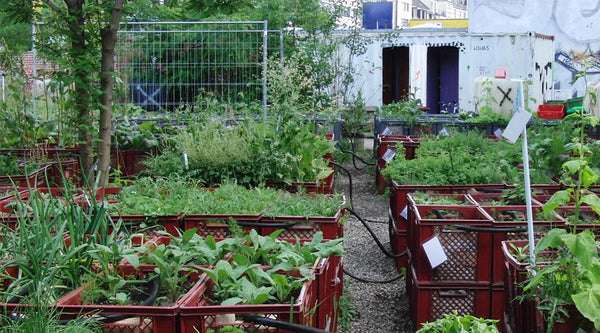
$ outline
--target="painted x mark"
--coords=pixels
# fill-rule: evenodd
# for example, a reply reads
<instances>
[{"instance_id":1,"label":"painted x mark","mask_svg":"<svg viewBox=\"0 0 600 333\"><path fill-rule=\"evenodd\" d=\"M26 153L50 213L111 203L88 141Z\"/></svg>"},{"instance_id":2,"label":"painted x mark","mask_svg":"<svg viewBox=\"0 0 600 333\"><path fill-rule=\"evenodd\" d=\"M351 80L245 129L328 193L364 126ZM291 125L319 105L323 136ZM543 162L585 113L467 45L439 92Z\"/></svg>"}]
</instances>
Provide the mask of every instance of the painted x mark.
<instances>
[{"instance_id":1,"label":"painted x mark","mask_svg":"<svg viewBox=\"0 0 600 333\"><path fill-rule=\"evenodd\" d=\"M499 91L502 92L503 96L500 102L499 101L499 106L501 107L504 101L507 100L510 102L513 102L511 98L509 97L510 91L511 93L512 88L508 88L506 92L504 92L504 90L498 86L496 86Z\"/></svg>"}]
</instances>

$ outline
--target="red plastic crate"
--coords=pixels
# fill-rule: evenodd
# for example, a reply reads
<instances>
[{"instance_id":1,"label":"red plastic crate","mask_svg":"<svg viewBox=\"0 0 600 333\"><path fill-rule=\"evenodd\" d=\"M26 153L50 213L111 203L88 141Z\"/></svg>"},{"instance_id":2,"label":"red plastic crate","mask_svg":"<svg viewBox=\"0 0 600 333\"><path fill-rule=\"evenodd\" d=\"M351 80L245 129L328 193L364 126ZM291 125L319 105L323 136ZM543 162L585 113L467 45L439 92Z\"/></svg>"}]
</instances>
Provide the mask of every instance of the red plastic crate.
<instances>
[{"instance_id":1,"label":"red plastic crate","mask_svg":"<svg viewBox=\"0 0 600 333\"><path fill-rule=\"evenodd\" d=\"M504 281L504 258L501 243L507 240L527 240L528 236L527 229L527 223L526 206L521 206L515 205L513 206L485 206L481 207L493 218L493 227L496 231L492 233L492 283L496 283ZM566 227L566 220L557 214L552 214L548 217L542 216L542 206L536 205L532 207L534 231L539 233L543 233L552 228L562 228Z\"/></svg>"},{"instance_id":2,"label":"red plastic crate","mask_svg":"<svg viewBox=\"0 0 600 333\"><path fill-rule=\"evenodd\" d=\"M528 244L528 240L518 240L514 241L503 241L501 244L504 260L505 277L504 282L504 317L507 330L516 333L538 333L535 320L536 316L536 304L531 300L527 300L519 301L514 298L523 293L522 286L528 275L528 271L529 264L525 264L518 261L511 253L511 248L510 244L520 247L522 247Z\"/></svg>"},{"instance_id":3,"label":"red plastic crate","mask_svg":"<svg viewBox=\"0 0 600 333\"><path fill-rule=\"evenodd\" d=\"M343 292L343 258L339 256L330 256L324 260L323 264L316 273L316 280L318 287L318 298L317 302L318 306L317 322L316 327L329 332L336 332L339 316L339 312L340 308L339 303L340 297Z\"/></svg>"},{"instance_id":4,"label":"red plastic crate","mask_svg":"<svg viewBox=\"0 0 600 333\"><path fill-rule=\"evenodd\" d=\"M53 186L60 187L64 185L63 180L66 180L77 186L81 186L80 174L81 172L80 167L80 163L79 159L61 159L61 160L52 162L50 163L49 176L49 183L51 183L47 185Z\"/></svg>"},{"instance_id":5,"label":"red plastic crate","mask_svg":"<svg viewBox=\"0 0 600 333\"><path fill-rule=\"evenodd\" d=\"M120 320L113 323L108 323L104 325L103 332L125 333L128 332L145 332L166 333L179 332L179 326L178 309L189 293L193 292L196 286L206 279L206 275L194 275L192 278L195 282L194 286L174 304L169 306L135 305L114 305L98 304L88 305L83 303L82 298L85 291L90 286L81 286L59 299L56 303L56 309L61 315L61 319L69 319L76 318L82 315L93 315L97 314L106 315L126 315L127 319ZM154 267L149 265L141 266L138 270L129 265L120 265L122 276L133 276L142 275L154 271Z\"/></svg>"},{"instance_id":6,"label":"red plastic crate","mask_svg":"<svg viewBox=\"0 0 600 333\"><path fill-rule=\"evenodd\" d=\"M464 193L475 190L492 190L496 191L508 188L509 186L505 184L483 184L461 185L407 185L399 184L392 179L391 183L390 208L395 219L398 224L397 226L399 231L404 231L403 227L407 221L409 201L408 200L408 194L412 192L437 193L444 193L448 194L457 193Z\"/></svg>"},{"instance_id":7,"label":"red plastic crate","mask_svg":"<svg viewBox=\"0 0 600 333\"><path fill-rule=\"evenodd\" d=\"M294 242L298 239L302 242L311 240L318 231L322 232L324 241L343 237L343 226L341 219L345 213L345 209L340 209L333 217L316 217L288 216L278 216L272 217L262 216L260 221L261 229L261 235L266 236L280 229L285 229L278 235L278 239Z\"/></svg>"},{"instance_id":8,"label":"red plastic crate","mask_svg":"<svg viewBox=\"0 0 600 333\"><path fill-rule=\"evenodd\" d=\"M394 220L392 215L390 213L389 220L389 229L390 245L393 255L405 254L402 256L394 258L395 263L398 273L403 273L403 269L408 269L408 263L407 232L397 230L396 223Z\"/></svg>"},{"instance_id":9,"label":"red plastic crate","mask_svg":"<svg viewBox=\"0 0 600 333\"><path fill-rule=\"evenodd\" d=\"M315 280L309 280L305 282L298 296L293 304L234 305L230 306L210 305L208 302L213 284L212 280L208 279L196 285L184 300L179 308L180 333L205 333L210 329L218 331L220 327L229 326L234 326L245 332L293 333L289 331L276 328L269 328L261 325L243 321L240 316L246 314L252 314L267 317L274 320L293 323L316 328L318 313L318 286Z\"/></svg>"},{"instance_id":10,"label":"red plastic crate","mask_svg":"<svg viewBox=\"0 0 600 333\"><path fill-rule=\"evenodd\" d=\"M482 318L490 318L491 296L489 284L476 283L464 284L418 283L414 277L410 281L411 285L411 294L409 300L411 320L415 331L422 327L422 323L434 321L444 316L442 315L456 311L460 315L471 315Z\"/></svg>"},{"instance_id":11,"label":"red plastic crate","mask_svg":"<svg viewBox=\"0 0 600 333\"><path fill-rule=\"evenodd\" d=\"M135 150L111 150L111 168L121 170L121 176L126 177L133 176L146 168L143 161L149 157L157 153L158 152L153 151Z\"/></svg>"},{"instance_id":12,"label":"red plastic crate","mask_svg":"<svg viewBox=\"0 0 600 333\"><path fill-rule=\"evenodd\" d=\"M412 205L409 208L409 215L408 248L411 256L412 266L416 273L416 277L420 283L433 281L440 282L456 281L490 283L492 276L491 248L492 236L490 232L485 232L462 230L460 228L490 228L492 224L492 218L479 207L475 206ZM447 261L436 267L432 268L424 250L422 244L437 235L447 257ZM428 216L436 212L442 212L442 216Z\"/></svg>"},{"instance_id":13,"label":"red plastic crate","mask_svg":"<svg viewBox=\"0 0 600 333\"><path fill-rule=\"evenodd\" d=\"M406 159L413 159L415 155L415 150L418 145L418 136L398 135L388 135L378 134L377 139L377 158L376 179L376 183L379 194L383 194L390 183L384 179L381 172L386 167L387 163L383 157L391 151L395 155L397 144L403 144Z\"/></svg>"},{"instance_id":14,"label":"red plastic crate","mask_svg":"<svg viewBox=\"0 0 600 333\"><path fill-rule=\"evenodd\" d=\"M195 228L197 228L197 232L201 237L212 236L217 240L233 237L233 233L231 227L228 223L229 220L233 220L242 227L245 233L252 229L256 229L259 234L261 234L261 229L260 222L261 216L258 214L191 214L183 217L183 226L184 230Z\"/></svg>"},{"instance_id":15,"label":"red plastic crate","mask_svg":"<svg viewBox=\"0 0 600 333\"><path fill-rule=\"evenodd\" d=\"M565 106L562 104L543 104L538 106L537 112L538 118L547 119L560 119L564 118L565 112Z\"/></svg>"},{"instance_id":16,"label":"red plastic crate","mask_svg":"<svg viewBox=\"0 0 600 333\"><path fill-rule=\"evenodd\" d=\"M50 168L50 164L45 164L38 169L27 174L19 175L0 175L0 185L3 186L32 187L43 187L47 186L46 181Z\"/></svg>"}]
</instances>

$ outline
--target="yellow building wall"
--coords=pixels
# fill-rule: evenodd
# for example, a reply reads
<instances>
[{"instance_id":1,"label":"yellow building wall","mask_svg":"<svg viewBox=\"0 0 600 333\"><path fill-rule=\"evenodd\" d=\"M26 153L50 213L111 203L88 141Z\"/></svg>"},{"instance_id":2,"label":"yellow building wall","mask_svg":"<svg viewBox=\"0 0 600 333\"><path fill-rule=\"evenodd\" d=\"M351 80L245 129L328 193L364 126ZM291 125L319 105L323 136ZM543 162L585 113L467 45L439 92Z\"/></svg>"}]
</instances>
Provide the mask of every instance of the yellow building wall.
<instances>
[{"instance_id":1,"label":"yellow building wall","mask_svg":"<svg viewBox=\"0 0 600 333\"><path fill-rule=\"evenodd\" d=\"M420 25L427 23L440 23L442 24L442 28L467 28L468 26L468 19L432 19L430 20L410 20L409 23L409 27L412 27Z\"/></svg>"}]
</instances>

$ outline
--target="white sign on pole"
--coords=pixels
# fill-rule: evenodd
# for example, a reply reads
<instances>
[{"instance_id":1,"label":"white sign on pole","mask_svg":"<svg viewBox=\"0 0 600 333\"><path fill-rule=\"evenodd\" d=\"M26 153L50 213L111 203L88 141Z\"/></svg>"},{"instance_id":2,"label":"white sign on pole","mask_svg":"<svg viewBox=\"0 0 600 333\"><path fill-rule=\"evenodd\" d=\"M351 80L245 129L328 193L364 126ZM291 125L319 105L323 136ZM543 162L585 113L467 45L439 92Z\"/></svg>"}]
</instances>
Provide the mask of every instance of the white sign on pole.
<instances>
[{"instance_id":1,"label":"white sign on pole","mask_svg":"<svg viewBox=\"0 0 600 333\"><path fill-rule=\"evenodd\" d=\"M535 245L534 241L533 218L531 198L531 191L529 167L529 160L527 138L527 128L526 126L532 115L524 109L523 81L521 81L518 86L517 95L515 102L515 111L508 125L502 134L506 139L512 143L515 143L520 136L522 136L522 148L523 164L524 182L526 201L526 207L528 232L530 259L532 264L535 264L535 258L534 251Z\"/></svg>"}]
</instances>

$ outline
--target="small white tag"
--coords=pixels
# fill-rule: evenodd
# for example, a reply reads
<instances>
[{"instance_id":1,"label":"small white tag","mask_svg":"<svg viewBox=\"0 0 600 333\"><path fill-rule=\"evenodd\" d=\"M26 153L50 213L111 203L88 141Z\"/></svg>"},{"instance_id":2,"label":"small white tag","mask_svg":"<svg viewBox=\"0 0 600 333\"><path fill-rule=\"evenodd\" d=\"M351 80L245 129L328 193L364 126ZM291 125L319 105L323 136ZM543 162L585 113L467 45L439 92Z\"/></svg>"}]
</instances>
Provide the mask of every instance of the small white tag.
<instances>
[{"instance_id":1,"label":"small white tag","mask_svg":"<svg viewBox=\"0 0 600 333\"><path fill-rule=\"evenodd\" d=\"M387 163L388 163L393 160L394 156L395 158L396 153L395 151L391 149L387 149L385 153L383 154L382 159Z\"/></svg>"},{"instance_id":2,"label":"small white tag","mask_svg":"<svg viewBox=\"0 0 600 333\"><path fill-rule=\"evenodd\" d=\"M447 129L443 128L439 131L439 134L447 137L451 135L450 134Z\"/></svg>"},{"instance_id":3,"label":"small white tag","mask_svg":"<svg viewBox=\"0 0 600 333\"><path fill-rule=\"evenodd\" d=\"M187 170L189 166L188 161L188 157L186 152L183 153L183 158L185 169Z\"/></svg>"},{"instance_id":4,"label":"small white tag","mask_svg":"<svg viewBox=\"0 0 600 333\"><path fill-rule=\"evenodd\" d=\"M400 216L407 220L408 220L408 206L405 206L403 210L401 211Z\"/></svg>"},{"instance_id":5,"label":"small white tag","mask_svg":"<svg viewBox=\"0 0 600 333\"><path fill-rule=\"evenodd\" d=\"M382 134L384 135L388 135L392 134L392 130L390 128L386 127L383 131Z\"/></svg>"},{"instance_id":6,"label":"small white tag","mask_svg":"<svg viewBox=\"0 0 600 333\"><path fill-rule=\"evenodd\" d=\"M502 135L511 143L515 143L525 128L532 115L528 112L522 109L515 111L512 117L504 131Z\"/></svg>"},{"instance_id":7,"label":"small white tag","mask_svg":"<svg viewBox=\"0 0 600 333\"><path fill-rule=\"evenodd\" d=\"M430 239L422 244L423 248L432 268L434 268L444 263L448 259L442 246L442 245L437 236L435 236Z\"/></svg>"},{"instance_id":8,"label":"small white tag","mask_svg":"<svg viewBox=\"0 0 600 333\"><path fill-rule=\"evenodd\" d=\"M502 129L499 128L494 131L494 135L498 138L501 138L502 136Z\"/></svg>"}]
</instances>

